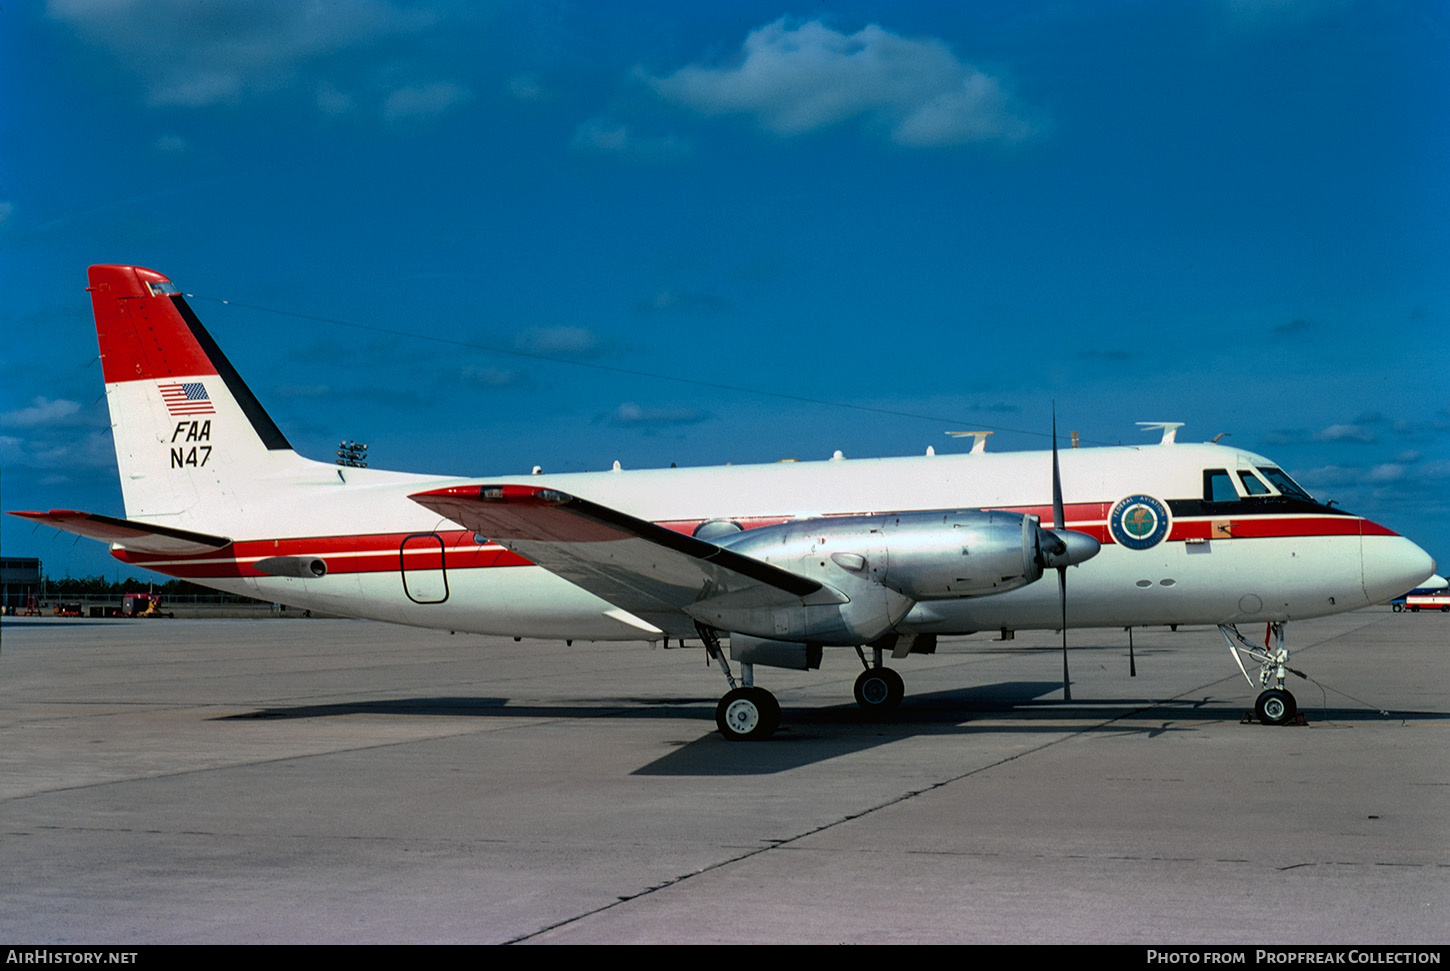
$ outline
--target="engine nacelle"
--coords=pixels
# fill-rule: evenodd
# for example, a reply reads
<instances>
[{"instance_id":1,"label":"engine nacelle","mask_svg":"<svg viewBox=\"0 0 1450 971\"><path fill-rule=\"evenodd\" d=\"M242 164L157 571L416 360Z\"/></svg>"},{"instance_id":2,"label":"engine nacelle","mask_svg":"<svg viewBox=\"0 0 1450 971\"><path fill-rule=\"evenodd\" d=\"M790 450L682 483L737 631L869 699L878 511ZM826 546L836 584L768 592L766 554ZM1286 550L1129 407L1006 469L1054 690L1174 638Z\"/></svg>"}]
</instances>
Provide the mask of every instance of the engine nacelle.
<instances>
[{"instance_id":1,"label":"engine nacelle","mask_svg":"<svg viewBox=\"0 0 1450 971\"><path fill-rule=\"evenodd\" d=\"M950 511L895 514L886 518L880 529L885 537L887 561L880 582L914 600L925 601L989 595L1014 589L1039 580L1043 573L1040 530L1036 517L997 511Z\"/></svg>"},{"instance_id":2,"label":"engine nacelle","mask_svg":"<svg viewBox=\"0 0 1450 971\"><path fill-rule=\"evenodd\" d=\"M1043 538L1054 534L1039 528L1037 517L999 511L956 510L810 519L757 529L719 540L720 545L837 587L850 595L844 584L853 579L877 583L915 601L959 598L1004 592L1038 580L1043 574Z\"/></svg>"},{"instance_id":3,"label":"engine nacelle","mask_svg":"<svg viewBox=\"0 0 1450 971\"><path fill-rule=\"evenodd\" d=\"M918 601L990 595L1024 586L1041 578L1047 560L1043 547L1067 549L1054 533L1040 529L1037 517L998 511L951 510L800 520L717 538L717 544L825 584L827 591L799 606L766 608L733 605L727 597L707 599L690 612L699 620L717 628L777 641L846 645L870 643L889 632ZM1091 537L1065 533L1093 544ZM1074 542L1072 556L1082 553Z\"/></svg>"}]
</instances>

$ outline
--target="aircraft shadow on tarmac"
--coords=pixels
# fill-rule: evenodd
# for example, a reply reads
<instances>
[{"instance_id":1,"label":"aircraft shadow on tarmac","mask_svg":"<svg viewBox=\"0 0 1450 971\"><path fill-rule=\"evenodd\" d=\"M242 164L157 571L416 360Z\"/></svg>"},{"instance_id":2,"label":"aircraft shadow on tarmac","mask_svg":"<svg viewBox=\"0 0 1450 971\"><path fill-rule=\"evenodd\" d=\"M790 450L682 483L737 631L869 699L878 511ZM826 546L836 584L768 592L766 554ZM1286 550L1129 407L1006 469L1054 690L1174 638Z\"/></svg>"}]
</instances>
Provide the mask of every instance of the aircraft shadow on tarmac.
<instances>
[{"instance_id":1,"label":"aircraft shadow on tarmac","mask_svg":"<svg viewBox=\"0 0 1450 971\"><path fill-rule=\"evenodd\" d=\"M785 704L782 727L771 740L741 744L727 743L714 728L715 697L643 697L602 699L595 705L512 705L507 697L421 697L268 708L220 717L217 721L319 718L355 715L553 719L675 719L701 723L701 733L678 741L676 750L631 774L712 776L772 774L913 737L943 735L982 736L988 733L1025 733L1060 734L1066 730L1153 738L1171 732L1200 731L1205 723L1239 726L1251 711L1250 705L1227 705L1218 700L1184 698L1159 701L1136 697L1082 699L1068 702L1050 696L1062 690L1060 682L1015 681L911 695L890 717L870 716L853 704L798 708ZM1364 707L1314 706L1301 688L1301 706L1310 724L1445 719L1447 712L1383 712ZM1244 730L1269 731L1265 726L1245 723Z\"/></svg>"}]
</instances>

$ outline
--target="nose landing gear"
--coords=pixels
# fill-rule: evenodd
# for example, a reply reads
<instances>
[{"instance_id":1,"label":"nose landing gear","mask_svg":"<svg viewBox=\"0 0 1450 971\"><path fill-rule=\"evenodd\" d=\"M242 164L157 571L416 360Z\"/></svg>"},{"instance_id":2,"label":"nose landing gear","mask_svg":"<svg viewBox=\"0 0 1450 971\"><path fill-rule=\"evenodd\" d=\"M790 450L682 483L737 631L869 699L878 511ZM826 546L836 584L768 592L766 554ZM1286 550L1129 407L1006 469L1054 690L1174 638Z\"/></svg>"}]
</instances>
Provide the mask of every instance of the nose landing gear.
<instances>
[{"instance_id":1,"label":"nose landing gear","mask_svg":"<svg viewBox=\"0 0 1450 971\"><path fill-rule=\"evenodd\" d=\"M1260 723L1266 725L1284 725L1293 722L1298 714L1297 702L1293 694L1284 687L1286 672L1305 677L1303 673L1286 665L1290 653L1284 645L1284 623L1271 621L1266 630L1265 642L1262 647L1245 639L1234 625L1217 625L1235 661L1251 686L1255 683L1246 670L1241 654L1260 663L1259 686L1263 688L1255 703L1255 716Z\"/></svg>"},{"instance_id":2,"label":"nose landing gear","mask_svg":"<svg viewBox=\"0 0 1450 971\"><path fill-rule=\"evenodd\" d=\"M1297 712L1297 703L1292 693L1282 689L1269 689L1262 692L1256 700L1255 713L1260 723L1267 725L1283 725L1292 720Z\"/></svg>"}]
</instances>

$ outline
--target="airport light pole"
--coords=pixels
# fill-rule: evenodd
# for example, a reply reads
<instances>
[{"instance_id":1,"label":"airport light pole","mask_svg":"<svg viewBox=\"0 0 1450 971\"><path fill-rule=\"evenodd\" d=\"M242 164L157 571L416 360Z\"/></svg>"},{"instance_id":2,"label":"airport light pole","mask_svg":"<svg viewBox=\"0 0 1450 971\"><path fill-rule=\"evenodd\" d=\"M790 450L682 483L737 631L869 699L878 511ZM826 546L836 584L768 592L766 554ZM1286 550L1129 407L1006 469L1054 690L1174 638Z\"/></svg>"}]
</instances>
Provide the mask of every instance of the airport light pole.
<instances>
[{"instance_id":1,"label":"airport light pole","mask_svg":"<svg viewBox=\"0 0 1450 971\"><path fill-rule=\"evenodd\" d=\"M367 458L368 444L358 443L351 440L347 440L339 443L336 453L337 457L336 464L344 467L367 468Z\"/></svg>"}]
</instances>

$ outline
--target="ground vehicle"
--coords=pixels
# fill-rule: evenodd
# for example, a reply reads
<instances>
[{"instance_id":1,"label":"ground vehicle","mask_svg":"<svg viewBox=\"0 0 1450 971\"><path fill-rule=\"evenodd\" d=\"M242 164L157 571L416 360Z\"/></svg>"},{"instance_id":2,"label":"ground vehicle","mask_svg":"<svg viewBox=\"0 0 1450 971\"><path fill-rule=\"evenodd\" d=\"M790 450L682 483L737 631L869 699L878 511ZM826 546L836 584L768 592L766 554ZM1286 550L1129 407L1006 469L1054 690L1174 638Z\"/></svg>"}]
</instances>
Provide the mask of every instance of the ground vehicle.
<instances>
[{"instance_id":1,"label":"ground vehicle","mask_svg":"<svg viewBox=\"0 0 1450 971\"><path fill-rule=\"evenodd\" d=\"M1392 609L1398 612L1405 610L1412 612L1418 612L1422 610L1438 610L1442 612L1450 612L1450 592L1442 591L1430 593L1412 593L1392 601Z\"/></svg>"}]
</instances>

